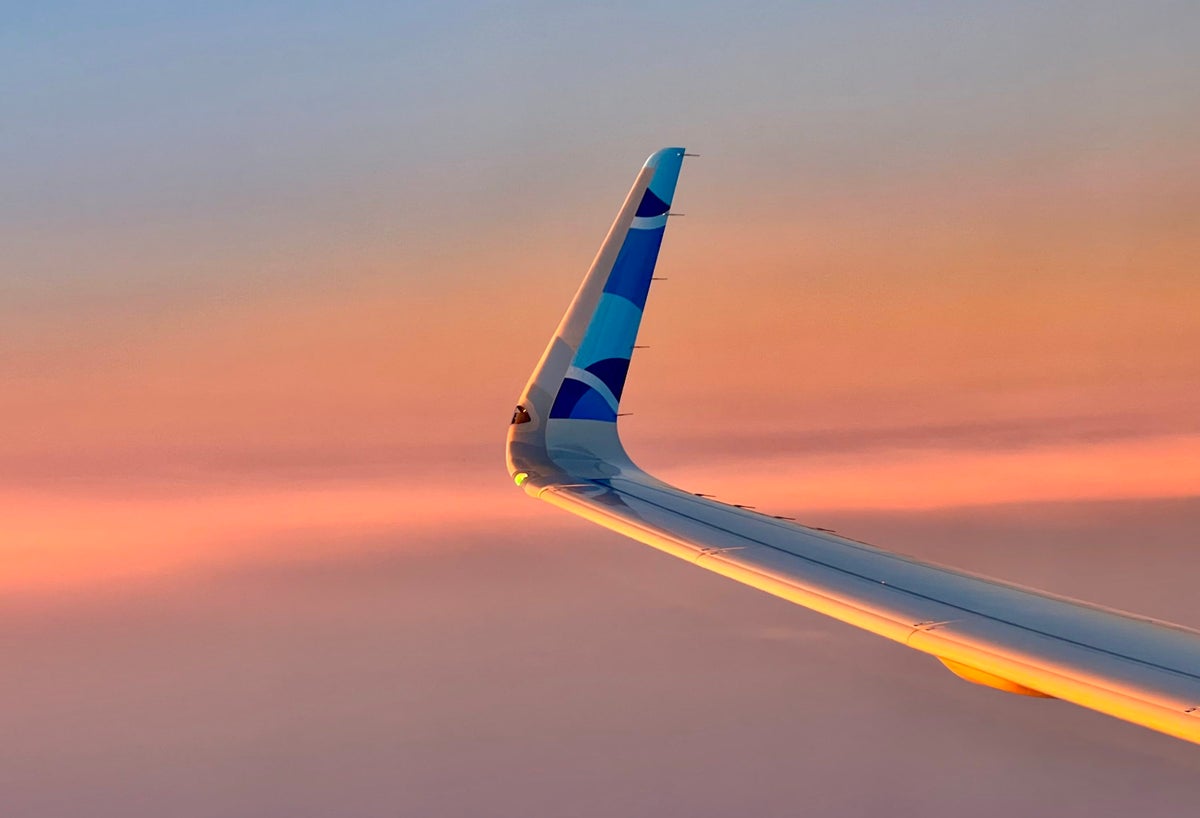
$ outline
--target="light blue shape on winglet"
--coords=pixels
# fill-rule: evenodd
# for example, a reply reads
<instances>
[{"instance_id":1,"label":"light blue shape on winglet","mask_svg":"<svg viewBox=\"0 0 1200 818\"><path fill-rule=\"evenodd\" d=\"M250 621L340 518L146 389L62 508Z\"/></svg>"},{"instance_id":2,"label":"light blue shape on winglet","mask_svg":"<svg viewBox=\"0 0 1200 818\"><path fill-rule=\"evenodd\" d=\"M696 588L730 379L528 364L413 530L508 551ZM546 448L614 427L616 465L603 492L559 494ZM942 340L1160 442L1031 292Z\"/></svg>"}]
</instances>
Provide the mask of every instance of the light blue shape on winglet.
<instances>
[{"instance_id":1,"label":"light blue shape on winglet","mask_svg":"<svg viewBox=\"0 0 1200 818\"><path fill-rule=\"evenodd\" d=\"M630 358L643 313L626 298L605 292L601 297L583 340L574 358L574 366L585 368L601 360L617 357Z\"/></svg>"}]
</instances>

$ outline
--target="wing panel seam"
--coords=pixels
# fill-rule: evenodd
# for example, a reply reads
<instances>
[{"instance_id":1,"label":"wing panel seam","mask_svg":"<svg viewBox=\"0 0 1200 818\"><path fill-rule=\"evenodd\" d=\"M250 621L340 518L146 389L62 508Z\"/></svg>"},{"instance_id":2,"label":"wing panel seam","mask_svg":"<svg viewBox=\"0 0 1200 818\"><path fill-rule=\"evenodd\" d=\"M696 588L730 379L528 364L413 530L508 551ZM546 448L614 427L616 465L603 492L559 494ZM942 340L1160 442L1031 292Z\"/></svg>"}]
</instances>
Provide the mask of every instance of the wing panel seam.
<instances>
[{"instance_id":1,"label":"wing panel seam","mask_svg":"<svg viewBox=\"0 0 1200 818\"><path fill-rule=\"evenodd\" d=\"M673 514L677 514L684 518L721 533L739 538L821 567L876 584L883 584L889 589L901 592L915 598L939 604L1030 633L1069 644L1119 659L1180 676L1200 683L1200 677L1187 672L1045 631L975 610L956 603L943 600L834 565L812 557L802 555L760 539L728 529L663 505L622 488L596 481L589 481L594 485L609 489Z\"/></svg>"}]
</instances>

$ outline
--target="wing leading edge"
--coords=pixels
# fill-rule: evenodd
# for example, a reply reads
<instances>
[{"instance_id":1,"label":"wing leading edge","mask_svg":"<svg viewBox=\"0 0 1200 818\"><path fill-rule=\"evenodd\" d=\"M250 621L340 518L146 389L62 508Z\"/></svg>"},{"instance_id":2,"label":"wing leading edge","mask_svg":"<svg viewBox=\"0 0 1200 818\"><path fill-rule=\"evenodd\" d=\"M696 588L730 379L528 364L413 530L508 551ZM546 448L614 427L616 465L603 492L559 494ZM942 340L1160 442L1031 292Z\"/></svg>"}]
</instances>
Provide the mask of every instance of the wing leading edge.
<instances>
[{"instance_id":1,"label":"wing leading edge","mask_svg":"<svg viewBox=\"0 0 1200 818\"><path fill-rule=\"evenodd\" d=\"M697 496L664 483L636 467L620 443L616 421L625 380L684 155L683 148L667 148L654 153L643 166L580 287L523 392L508 433L507 454L510 476L530 495L709 570L935 656L953 672L970 681L1019 694L1063 699L1191 742L1200 743L1200 631L1085 603L894 554L862 543Z\"/></svg>"}]
</instances>

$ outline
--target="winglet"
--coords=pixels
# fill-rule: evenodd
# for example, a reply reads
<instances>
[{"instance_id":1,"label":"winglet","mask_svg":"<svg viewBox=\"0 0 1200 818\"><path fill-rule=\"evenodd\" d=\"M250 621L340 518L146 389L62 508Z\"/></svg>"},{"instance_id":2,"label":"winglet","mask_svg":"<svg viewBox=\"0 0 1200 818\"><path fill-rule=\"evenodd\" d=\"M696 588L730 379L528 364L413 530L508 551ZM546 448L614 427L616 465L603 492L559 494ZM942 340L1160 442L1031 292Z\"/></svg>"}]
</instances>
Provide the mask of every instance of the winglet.
<instances>
[{"instance_id":1,"label":"winglet","mask_svg":"<svg viewBox=\"0 0 1200 818\"><path fill-rule=\"evenodd\" d=\"M528 491L534 491L558 473L563 458L570 458L575 472L581 459L628 463L616 433L616 421L631 356L641 320L685 152L680 146L655 151L645 162L580 287L525 387L509 429L507 451L510 476Z\"/></svg>"}]
</instances>

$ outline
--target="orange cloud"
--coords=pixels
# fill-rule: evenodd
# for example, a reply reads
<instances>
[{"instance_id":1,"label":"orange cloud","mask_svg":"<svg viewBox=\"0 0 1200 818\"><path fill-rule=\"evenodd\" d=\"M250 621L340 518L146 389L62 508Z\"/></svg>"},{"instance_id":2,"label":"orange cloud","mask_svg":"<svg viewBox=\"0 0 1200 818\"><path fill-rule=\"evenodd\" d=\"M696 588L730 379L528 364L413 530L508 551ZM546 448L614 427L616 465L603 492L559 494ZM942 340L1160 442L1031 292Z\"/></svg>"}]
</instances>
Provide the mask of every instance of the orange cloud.
<instances>
[{"instance_id":1,"label":"orange cloud","mask_svg":"<svg viewBox=\"0 0 1200 818\"><path fill-rule=\"evenodd\" d=\"M3 542L0 546L0 591L13 592L96 584L250 561L330 555L365 547L364 540L384 549L402 548L442 532L453 534L443 540L451 548L455 537L467 537L531 512L504 480L463 480L426 486L418 479L331 486L251 487L232 492L166 496L90 497L78 493L0 492L0 515L4 520Z\"/></svg>"},{"instance_id":2,"label":"orange cloud","mask_svg":"<svg viewBox=\"0 0 1200 818\"><path fill-rule=\"evenodd\" d=\"M810 456L722 458L710 464L673 467L657 470L679 486L716 495L723 501L754 504L771 514L814 509L915 509L1037 501L1070 501L1200 496L1200 434L1002 451L945 451L911 450L845 454L827 453Z\"/></svg>"}]
</instances>

